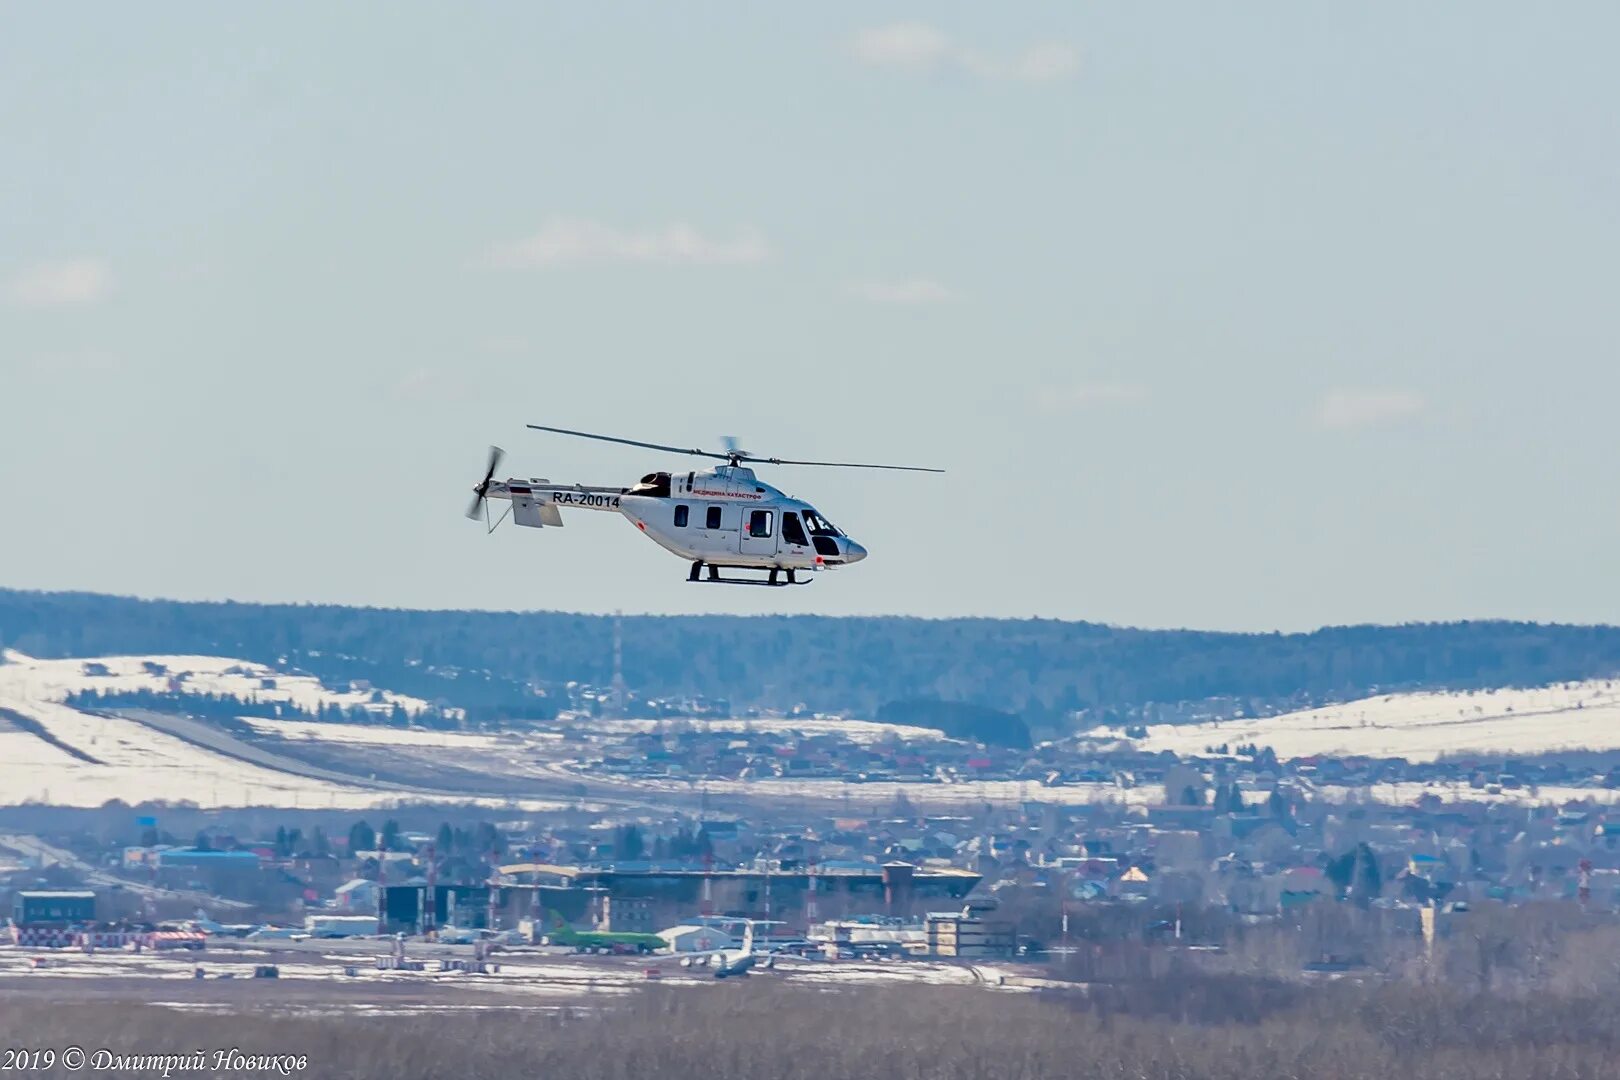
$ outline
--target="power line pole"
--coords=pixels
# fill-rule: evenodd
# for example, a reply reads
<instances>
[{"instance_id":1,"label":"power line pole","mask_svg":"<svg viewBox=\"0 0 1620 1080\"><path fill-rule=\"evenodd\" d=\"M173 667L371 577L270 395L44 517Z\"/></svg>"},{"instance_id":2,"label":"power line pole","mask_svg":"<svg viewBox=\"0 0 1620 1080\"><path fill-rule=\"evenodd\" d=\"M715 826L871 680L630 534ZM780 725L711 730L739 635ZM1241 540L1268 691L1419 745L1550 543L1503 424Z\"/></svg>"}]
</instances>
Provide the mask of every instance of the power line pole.
<instances>
[{"instance_id":1,"label":"power line pole","mask_svg":"<svg viewBox=\"0 0 1620 1080\"><path fill-rule=\"evenodd\" d=\"M627 697L627 691L622 669L622 637L621 612L615 611L613 623L613 639L611 693L612 702L611 709L614 717L624 716Z\"/></svg>"}]
</instances>

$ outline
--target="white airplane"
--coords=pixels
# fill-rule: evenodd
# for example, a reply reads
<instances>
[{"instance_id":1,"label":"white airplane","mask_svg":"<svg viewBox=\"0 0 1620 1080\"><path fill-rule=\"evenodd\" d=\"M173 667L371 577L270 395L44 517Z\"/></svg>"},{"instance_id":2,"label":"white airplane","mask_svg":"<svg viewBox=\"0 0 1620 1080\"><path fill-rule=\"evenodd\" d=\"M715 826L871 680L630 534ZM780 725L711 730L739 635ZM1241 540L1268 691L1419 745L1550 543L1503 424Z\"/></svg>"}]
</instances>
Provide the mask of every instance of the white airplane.
<instances>
[{"instance_id":1,"label":"white airplane","mask_svg":"<svg viewBox=\"0 0 1620 1080\"><path fill-rule=\"evenodd\" d=\"M536 528L563 525L560 508L597 510L620 514L661 547L691 563L688 581L771 586L809 584L797 574L853 564L867 557L867 549L840 530L812 506L760 480L746 462L930 472L943 470L904 466L792 460L754 456L728 440L724 453L690 449L531 424L533 429L675 453L714 458L727 463L702 471L648 473L631 487L556 484L544 479L493 479L505 451L492 446L485 477L476 487L467 516L475 521L482 517L491 532L507 515L490 523L487 499L511 500L511 516L516 525ZM765 579L721 577L723 568L767 572Z\"/></svg>"},{"instance_id":2,"label":"white airplane","mask_svg":"<svg viewBox=\"0 0 1620 1080\"><path fill-rule=\"evenodd\" d=\"M743 920L745 928L741 945L736 949L706 950L681 954L680 963L681 967L711 967L716 979L747 976L756 966L770 969L775 967L775 956L768 947L762 951L756 951L754 939L754 926L759 925L773 925L777 923L760 920Z\"/></svg>"}]
</instances>

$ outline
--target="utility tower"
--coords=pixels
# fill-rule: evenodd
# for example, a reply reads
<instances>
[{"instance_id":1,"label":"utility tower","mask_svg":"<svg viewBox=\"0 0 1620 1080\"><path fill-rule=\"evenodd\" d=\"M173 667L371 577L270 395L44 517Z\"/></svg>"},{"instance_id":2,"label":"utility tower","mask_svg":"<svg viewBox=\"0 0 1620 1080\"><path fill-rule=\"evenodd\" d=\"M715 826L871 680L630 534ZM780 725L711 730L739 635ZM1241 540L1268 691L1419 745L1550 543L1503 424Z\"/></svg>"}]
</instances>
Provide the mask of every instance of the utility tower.
<instances>
[{"instance_id":1,"label":"utility tower","mask_svg":"<svg viewBox=\"0 0 1620 1080\"><path fill-rule=\"evenodd\" d=\"M419 919L422 934L432 940L436 932L437 861L435 843L429 842L427 849L426 886L424 898L419 910Z\"/></svg>"},{"instance_id":2,"label":"utility tower","mask_svg":"<svg viewBox=\"0 0 1620 1080\"><path fill-rule=\"evenodd\" d=\"M805 906L805 918L807 930L819 921L819 907L817 898L818 884L818 861L813 858L807 861L807 884Z\"/></svg>"},{"instance_id":3,"label":"utility tower","mask_svg":"<svg viewBox=\"0 0 1620 1080\"><path fill-rule=\"evenodd\" d=\"M612 675L610 687L611 696L610 711L613 717L620 717L624 715L627 698L627 690L623 674L622 659L622 627L621 612L616 612L613 621L613 638Z\"/></svg>"}]
</instances>

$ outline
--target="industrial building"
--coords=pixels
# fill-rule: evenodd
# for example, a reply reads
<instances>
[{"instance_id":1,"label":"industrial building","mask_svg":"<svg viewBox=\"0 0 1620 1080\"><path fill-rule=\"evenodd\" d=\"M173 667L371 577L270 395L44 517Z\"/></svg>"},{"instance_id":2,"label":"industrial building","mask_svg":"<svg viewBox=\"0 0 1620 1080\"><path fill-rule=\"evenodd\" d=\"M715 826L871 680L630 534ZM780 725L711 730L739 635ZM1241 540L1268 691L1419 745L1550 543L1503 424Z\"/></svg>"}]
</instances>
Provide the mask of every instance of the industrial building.
<instances>
[{"instance_id":1,"label":"industrial building","mask_svg":"<svg viewBox=\"0 0 1620 1080\"><path fill-rule=\"evenodd\" d=\"M482 885L445 885L399 884L382 887L382 932L387 933L401 932L416 933L448 926L483 928L489 926L490 887Z\"/></svg>"},{"instance_id":2,"label":"industrial building","mask_svg":"<svg viewBox=\"0 0 1620 1080\"><path fill-rule=\"evenodd\" d=\"M826 863L767 869L718 869L710 867L646 865L581 866L527 863L502 866L503 909L517 917L535 917L546 908L573 919L566 909L578 906L580 901L564 900L567 893L602 896L607 908L630 901L645 902L648 917L658 924L696 911L748 918L773 918L790 922L855 913L881 912L893 916L915 916L946 903L963 900L981 882L980 874L959 868L892 862L881 865L866 863Z\"/></svg>"},{"instance_id":3,"label":"industrial building","mask_svg":"<svg viewBox=\"0 0 1620 1080\"><path fill-rule=\"evenodd\" d=\"M813 924L808 928L806 936L809 940L830 945L893 945L915 955L927 952L927 938L925 925L922 921L869 916L842 920L830 920Z\"/></svg>"},{"instance_id":4,"label":"industrial building","mask_svg":"<svg viewBox=\"0 0 1620 1080\"><path fill-rule=\"evenodd\" d=\"M66 927L70 925L94 923L96 916L96 894L88 889L67 891L19 891L13 897L11 920L18 927Z\"/></svg>"},{"instance_id":5,"label":"industrial building","mask_svg":"<svg viewBox=\"0 0 1620 1080\"><path fill-rule=\"evenodd\" d=\"M594 921L594 927L597 931L620 933L654 933L656 926L652 901L642 897L617 897L605 893L600 900L598 913Z\"/></svg>"},{"instance_id":6,"label":"industrial building","mask_svg":"<svg viewBox=\"0 0 1620 1080\"><path fill-rule=\"evenodd\" d=\"M535 863L504 865L500 884L430 885L420 881L383 886L384 932L416 932L449 925L480 928L492 925L510 929L525 921L542 927L561 923L600 930L645 933L692 918L693 913L800 923L874 912L917 920L927 911L964 899L980 883L981 875L964 869L893 862L885 864L853 863L761 869L718 869L707 867L644 865L585 866Z\"/></svg>"},{"instance_id":7,"label":"industrial building","mask_svg":"<svg viewBox=\"0 0 1620 1080\"><path fill-rule=\"evenodd\" d=\"M960 911L930 913L925 921L928 952L934 956L968 958L1008 958L1014 953L1015 935L1010 923L988 917L991 909L970 905Z\"/></svg>"}]
</instances>

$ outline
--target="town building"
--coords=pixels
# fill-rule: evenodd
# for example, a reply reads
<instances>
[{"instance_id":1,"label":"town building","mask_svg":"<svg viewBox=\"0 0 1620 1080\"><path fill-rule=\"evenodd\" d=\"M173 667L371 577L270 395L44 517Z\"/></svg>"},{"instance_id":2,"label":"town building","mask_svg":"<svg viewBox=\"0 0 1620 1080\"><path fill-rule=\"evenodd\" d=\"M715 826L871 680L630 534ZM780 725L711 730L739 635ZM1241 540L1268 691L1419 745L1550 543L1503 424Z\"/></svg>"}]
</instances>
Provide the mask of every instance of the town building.
<instances>
[{"instance_id":1,"label":"town building","mask_svg":"<svg viewBox=\"0 0 1620 1080\"><path fill-rule=\"evenodd\" d=\"M943 912L929 913L925 923L928 951L935 956L965 958L1009 958L1014 952L1014 932L1010 923L988 917L987 910L976 905L970 905L958 912Z\"/></svg>"},{"instance_id":2,"label":"town building","mask_svg":"<svg viewBox=\"0 0 1620 1080\"><path fill-rule=\"evenodd\" d=\"M17 891L13 896L11 921L18 927L66 926L94 922L96 918L96 894L90 890Z\"/></svg>"}]
</instances>

